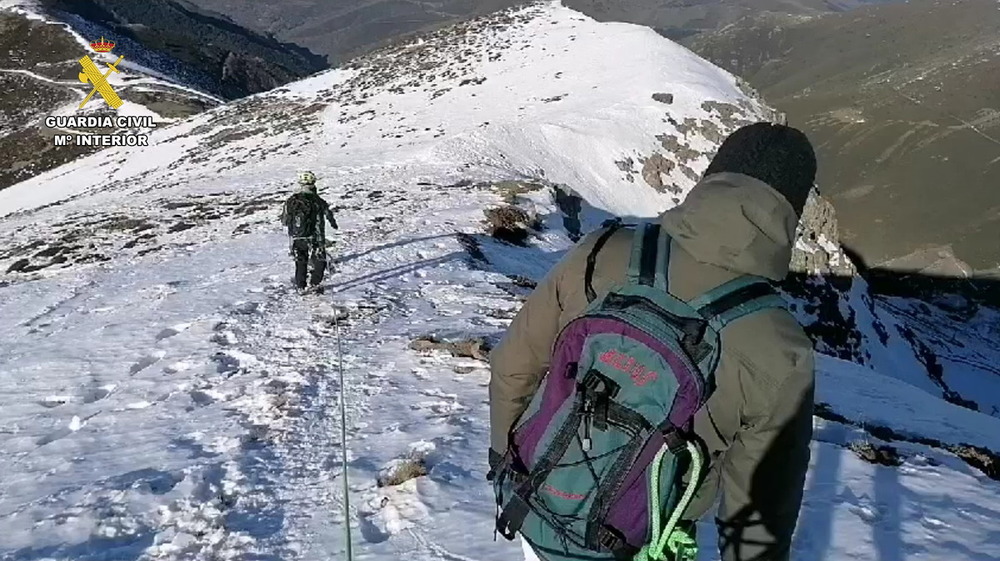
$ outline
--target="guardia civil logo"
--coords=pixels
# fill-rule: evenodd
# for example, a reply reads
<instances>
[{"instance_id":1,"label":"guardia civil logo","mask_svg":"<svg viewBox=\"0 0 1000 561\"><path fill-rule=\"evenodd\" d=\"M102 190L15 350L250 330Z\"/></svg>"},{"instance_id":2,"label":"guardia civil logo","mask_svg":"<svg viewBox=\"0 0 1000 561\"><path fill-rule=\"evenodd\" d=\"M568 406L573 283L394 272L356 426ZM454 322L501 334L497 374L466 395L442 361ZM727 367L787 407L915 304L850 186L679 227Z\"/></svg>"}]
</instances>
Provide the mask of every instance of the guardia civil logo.
<instances>
[{"instance_id":1,"label":"guardia civil logo","mask_svg":"<svg viewBox=\"0 0 1000 561\"><path fill-rule=\"evenodd\" d=\"M95 55L85 55L78 60L81 70L78 75L79 82L90 85L90 90L81 90L86 93L74 114L50 115L44 121L45 126L54 131L53 140L55 146L67 146L72 145L90 147L131 146L149 146L149 138L145 131L156 127L154 116L147 114L136 115L134 111L119 112L126 103L112 85L109 79L113 73L122 74L120 66L126 57L120 54L114 62L105 62L107 69L102 72L99 65L100 55L106 55L116 48L116 42L103 37L89 44ZM114 110L109 115L108 109Z\"/></svg>"},{"instance_id":2,"label":"guardia civil logo","mask_svg":"<svg viewBox=\"0 0 1000 561\"><path fill-rule=\"evenodd\" d=\"M79 60L83 70L78 77L81 82L93 84L93 88L78 107L82 109L91 99L95 93L99 93L101 97L110 107L118 110L124 103L106 79L113 73L121 73L117 66L124 60L124 55L119 56L115 63L107 63L108 69L103 75L95 63L89 56L86 55ZM107 40L102 36L100 40L89 44L97 53L108 53L115 47L116 43Z\"/></svg>"}]
</instances>

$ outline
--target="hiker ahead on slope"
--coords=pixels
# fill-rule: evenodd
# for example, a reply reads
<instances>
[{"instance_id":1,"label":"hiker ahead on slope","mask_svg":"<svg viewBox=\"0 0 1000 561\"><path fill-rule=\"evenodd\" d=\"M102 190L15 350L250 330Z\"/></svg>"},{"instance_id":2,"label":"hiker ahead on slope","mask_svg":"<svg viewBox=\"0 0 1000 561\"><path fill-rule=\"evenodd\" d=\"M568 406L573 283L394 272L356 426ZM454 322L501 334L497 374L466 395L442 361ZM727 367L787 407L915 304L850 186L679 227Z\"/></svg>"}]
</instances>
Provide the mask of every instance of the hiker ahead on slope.
<instances>
[{"instance_id":1,"label":"hiker ahead on slope","mask_svg":"<svg viewBox=\"0 0 1000 561\"><path fill-rule=\"evenodd\" d=\"M816 175L815 153L803 132L785 126L759 123L739 129L725 140L701 180L682 204L663 213L657 221L634 228L609 226L587 236L558 263L530 295L491 357L490 405L491 423L490 476L499 498L498 531L510 540L520 535L527 560L561 561L576 559L694 559L694 524L721 498L717 519L723 561L787 561L810 456L814 384L813 345L770 284L786 278L797 225Z\"/></svg>"},{"instance_id":2,"label":"hiker ahead on slope","mask_svg":"<svg viewBox=\"0 0 1000 561\"><path fill-rule=\"evenodd\" d=\"M310 171L305 171L298 174L298 180L301 190L290 196L284 204L281 216L282 223L287 227L290 240L290 252L295 261L295 285L300 291L305 289L308 275L309 286L321 290L319 286L323 279L328 264L327 245L325 234L326 220L334 230L339 228L334 216L327 202L318 195L315 174Z\"/></svg>"}]
</instances>

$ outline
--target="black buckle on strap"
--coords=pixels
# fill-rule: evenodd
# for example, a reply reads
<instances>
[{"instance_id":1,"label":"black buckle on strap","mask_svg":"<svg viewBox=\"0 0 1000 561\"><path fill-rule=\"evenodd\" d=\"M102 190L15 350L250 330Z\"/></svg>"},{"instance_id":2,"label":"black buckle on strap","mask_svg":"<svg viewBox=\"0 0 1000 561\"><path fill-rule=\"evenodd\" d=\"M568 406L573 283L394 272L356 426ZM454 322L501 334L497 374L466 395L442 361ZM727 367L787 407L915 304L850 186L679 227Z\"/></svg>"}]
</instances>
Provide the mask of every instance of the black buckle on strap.
<instances>
[{"instance_id":1,"label":"black buckle on strap","mask_svg":"<svg viewBox=\"0 0 1000 561\"><path fill-rule=\"evenodd\" d=\"M591 405L590 413L594 428L603 431L607 430L610 400L616 396L620 390L620 385L592 368L581 382L581 390L586 399Z\"/></svg>"},{"instance_id":2,"label":"black buckle on strap","mask_svg":"<svg viewBox=\"0 0 1000 561\"><path fill-rule=\"evenodd\" d=\"M711 351L712 347L704 338L708 325L707 321L690 319L685 319L683 324L682 331L683 335L680 342L683 349L694 362L697 363L704 359Z\"/></svg>"},{"instance_id":3,"label":"black buckle on strap","mask_svg":"<svg viewBox=\"0 0 1000 561\"><path fill-rule=\"evenodd\" d=\"M514 540L522 526L530 510L526 497L522 496L522 491L525 485L521 485L514 493L507 505L497 518L496 525L496 529L503 537L509 541Z\"/></svg>"},{"instance_id":4,"label":"black buckle on strap","mask_svg":"<svg viewBox=\"0 0 1000 561\"><path fill-rule=\"evenodd\" d=\"M668 421L659 427L667 448L672 454L677 455L687 449L687 442L680 433L680 431Z\"/></svg>"},{"instance_id":5,"label":"black buckle on strap","mask_svg":"<svg viewBox=\"0 0 1000 561\"><path fill-rule=\"evenodd\" d=\"M639 549L627 543L623 535L615 529L606 525L599 530L598 539L598 543L615 557L616 561L631 561L639 551Z\"/></svg>"}]
</instances>

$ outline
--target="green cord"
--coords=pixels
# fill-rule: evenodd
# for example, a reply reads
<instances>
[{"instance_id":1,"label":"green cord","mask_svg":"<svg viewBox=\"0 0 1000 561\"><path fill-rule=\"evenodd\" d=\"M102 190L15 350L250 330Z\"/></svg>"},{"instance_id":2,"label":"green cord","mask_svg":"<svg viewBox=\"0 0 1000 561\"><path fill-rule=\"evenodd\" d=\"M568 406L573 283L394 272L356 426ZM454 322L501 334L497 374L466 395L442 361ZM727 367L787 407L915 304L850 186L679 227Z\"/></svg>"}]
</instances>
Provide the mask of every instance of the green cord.
<instances>
[{"instance_id":1,"label":"green cord","mask_svg":"<svg viewBox=\"0 0 1000 561\"><path fill-rule=\"evenodd\" d=\"M666 561L668 551L674 554L670 561L679 561L693 559L696 553L696 543L686 531L675 528L693 498L702 468L702 458L697 446L691 442L686 442L687 450L692 459L692 470L690 482L664 528L660 528L660 480L663 458L667 450L666 445L659 450L652 463L651 489L649 495L649 509L651 516L652 539L650 544L644 546L634 558L634 561Z\"/></svg>"}]
</instances>

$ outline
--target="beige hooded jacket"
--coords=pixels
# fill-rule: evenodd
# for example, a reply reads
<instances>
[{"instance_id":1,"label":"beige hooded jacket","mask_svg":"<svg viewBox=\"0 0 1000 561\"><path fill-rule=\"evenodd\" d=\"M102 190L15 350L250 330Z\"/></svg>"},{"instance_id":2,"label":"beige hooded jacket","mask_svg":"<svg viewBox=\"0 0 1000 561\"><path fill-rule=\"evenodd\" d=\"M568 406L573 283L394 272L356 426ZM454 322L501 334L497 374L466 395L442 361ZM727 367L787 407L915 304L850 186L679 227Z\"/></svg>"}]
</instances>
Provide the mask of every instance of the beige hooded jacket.
<instances>
[{"instance_id":1,"label":"beige hooded jacket","mask_svg":"<svg viewBox=\"0 0 1000 561\"><path fill-rule=\"evenodd\" d=\"M700 490L684 517L691 520L702 517L719 497L717 522L720 532L720 550L724 561L787 560L801 501L810 452L812 429L814 366L812 344L798 323L787 311L770 309L737 320L722 332L723 347L715 392L695 419L695 433L707 448L710 467ZM780 282L787 275L798 218L789 202L762 181L741 174L721 173L704 178L681 205L660 215L661 226L673 237L669 270L669 290L680 299L690 299L741 274L755 274ZM529 401L547 370L550 350L560 329L586 307L584 272L587 259L600 232L585 237L550 272L529 297L491 357L492 378L490 383L491 449L498 452L506 451L508 430ZM623 230L614 234L598 254L593 284L599 296L625 279L632 234Z\"/></svg>"}]
</instances>

